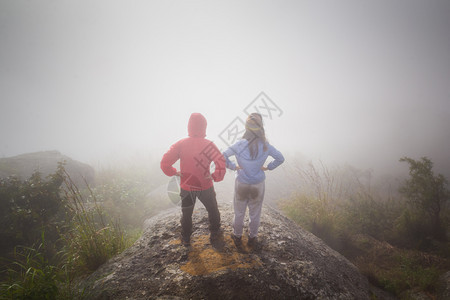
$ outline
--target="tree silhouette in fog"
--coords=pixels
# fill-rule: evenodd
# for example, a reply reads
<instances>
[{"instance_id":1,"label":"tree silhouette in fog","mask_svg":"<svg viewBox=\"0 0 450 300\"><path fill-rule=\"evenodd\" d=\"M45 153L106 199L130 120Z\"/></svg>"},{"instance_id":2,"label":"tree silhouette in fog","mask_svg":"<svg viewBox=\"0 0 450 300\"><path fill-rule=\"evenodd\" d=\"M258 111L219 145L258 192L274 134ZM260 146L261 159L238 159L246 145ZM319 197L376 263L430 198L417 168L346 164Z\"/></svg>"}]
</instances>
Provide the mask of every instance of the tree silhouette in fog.
<instances>
[{"instance_id":1,"label":"tree silhouette in fog","mask_svg":"<svg viewBox=\"0 0 450 300\"><path fill-rule=\"evenodd\" d=\"M424 233L438 240L446 240L446 229L442 221L442 213L448 203L450 197L450 193L447 187L449 181L441 174L435 175L433 171L433 164L431 160L426 157L422 157L420 161L408 157L404 157L399 160L409 164L409 177L399 191L407 198L409 203L419 218L423 220L422 226L422 230L425 229Z\"/></svg>"}]
</instances>

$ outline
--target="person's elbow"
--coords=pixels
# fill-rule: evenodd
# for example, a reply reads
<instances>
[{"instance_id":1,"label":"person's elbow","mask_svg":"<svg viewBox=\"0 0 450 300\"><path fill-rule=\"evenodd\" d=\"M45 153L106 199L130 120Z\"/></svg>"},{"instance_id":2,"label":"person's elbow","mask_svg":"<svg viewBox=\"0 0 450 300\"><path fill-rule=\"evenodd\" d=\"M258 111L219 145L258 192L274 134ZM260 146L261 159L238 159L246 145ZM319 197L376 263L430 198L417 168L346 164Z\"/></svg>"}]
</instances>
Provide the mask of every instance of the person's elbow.
<instances>
[{"instance_id":1,"label":"person's elbow","mask_svg":"<svg viewBox=\"0 0 450 300\"><path fill-rule=\"evenodd\" d=\"M172 167L172 165L167 163L165 160L162 160L160 163L160 167L164 174L168 176L174 176L176 173L176 169Z\"/></svg>"},{"instance_id":2,"label":"person's elbow","mask_svg":"<svg viewBox=\"0 0 450 300\"><path fill-rule=\"evenodd\" d=\"M166 173L167 165L164 161L165 160L161 160L160 165L160 169L165 173Z\"/></svg>"}]
</instances>

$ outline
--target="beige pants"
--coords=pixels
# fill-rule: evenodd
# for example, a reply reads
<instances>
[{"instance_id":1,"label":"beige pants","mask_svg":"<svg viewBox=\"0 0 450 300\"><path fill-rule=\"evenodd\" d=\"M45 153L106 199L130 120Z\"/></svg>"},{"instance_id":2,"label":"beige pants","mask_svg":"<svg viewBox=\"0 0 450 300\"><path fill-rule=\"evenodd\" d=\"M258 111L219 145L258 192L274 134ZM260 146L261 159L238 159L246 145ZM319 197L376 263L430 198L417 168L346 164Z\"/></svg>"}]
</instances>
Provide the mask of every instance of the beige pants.
<instances>
[{"instance_id":1,"label":"beige pants","mask_svg":"<svg viewBox=\"0 0 450 300\"><path fill-rule=\"evenodd\" d=\"M236 179L235 183L234 206L234 221L233 228L235 237L241 237L243 233L244 220L247 206L249 209L249 229L250 231L249 236L252 238L257 236L260 223L261 211L264 198L265 186L265 180L257 184L245 184L240 182Z\"/></svg>"}]
</instances>

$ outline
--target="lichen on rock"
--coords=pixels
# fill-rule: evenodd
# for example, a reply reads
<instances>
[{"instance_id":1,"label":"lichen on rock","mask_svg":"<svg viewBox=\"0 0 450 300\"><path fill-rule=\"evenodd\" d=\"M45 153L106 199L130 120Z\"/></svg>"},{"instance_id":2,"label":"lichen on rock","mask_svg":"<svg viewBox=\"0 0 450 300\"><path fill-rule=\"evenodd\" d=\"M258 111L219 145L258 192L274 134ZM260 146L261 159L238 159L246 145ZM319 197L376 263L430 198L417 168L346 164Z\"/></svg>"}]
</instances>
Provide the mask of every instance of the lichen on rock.
<instances>
[{"instance_id":1,"label":"lichen on rock","mask_svg":"<svg viewBox=\"0 0 450 300\"><path fill-rule=\"evenodd\" d=\"M209 235L201 235L194 238L192 242L191 249L189 249L188 260L186 263L180 266L181 270L191 275L205 275L220 271L234 270L242 268L255 268L262 267L262 264L258 256L250 253L237 252L233 241L229 235L223 237L224 246L218 249L209 244Z\"/></svg>"}]
</instances>

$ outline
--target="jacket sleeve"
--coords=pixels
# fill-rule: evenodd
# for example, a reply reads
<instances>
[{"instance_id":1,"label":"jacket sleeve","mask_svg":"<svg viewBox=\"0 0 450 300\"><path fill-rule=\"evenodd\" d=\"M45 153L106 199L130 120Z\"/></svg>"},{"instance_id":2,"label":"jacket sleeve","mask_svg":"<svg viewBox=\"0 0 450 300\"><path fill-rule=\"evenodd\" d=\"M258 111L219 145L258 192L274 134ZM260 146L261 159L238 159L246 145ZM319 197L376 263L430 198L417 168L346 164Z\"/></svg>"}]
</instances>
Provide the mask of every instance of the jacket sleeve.
<instances>
[{"instance_id":1,"label":"jacket sleeve","mask_svg":"<svg viewBox=\"0 0 450 300\"><path fill-rule=\"evenodd\" d=\"M168 176L174 176L177 172L177 170L172 166L180 157L179 149L180 147L180 142L176 142L178 143L173 144L170 148L163 156L161 161L160 166L163 172Z\"/></svg>"},{"instance_id":2,"label":"jacket sleeve","mask_svg":"<svg viewBox=\"0 0 450 300\"><path fill-rule=\"evenodd\" d=\"M236 164L229 159L229 157L235 155L235 152L232 147L229 147L228 149L223 152L223 155L226 163L226 167L232 170L236 170Z\"/></svg>"},{"instance_id":3,"label":"jacket sleeve","mask_svg":"<svg viewBox=\"0 0 450 300\"><path fill-rule=\"evenodd\" d=\"M213 161L215 165L215 170L213 174L211 175L214 181L217 182L222 181L224 178L226 170L225 167L226 165L224 156L222 154L215 144L214 146L215 150L214 150L217 154L216 156L215 154Z\"/></svg>"},{"instance_id":4,"label":"jacket sleeve","mask_svg":"<svg viewBox=\"0 0 450 300\"><path fill-rule=\"evenodd\" d=\"M269 145L269 155L273 157L275 159L269 163L267 167L269 170L273 170L274 169L283 163L285 159L281 152L271 145Z\"/></svg>"}]
</instances>

